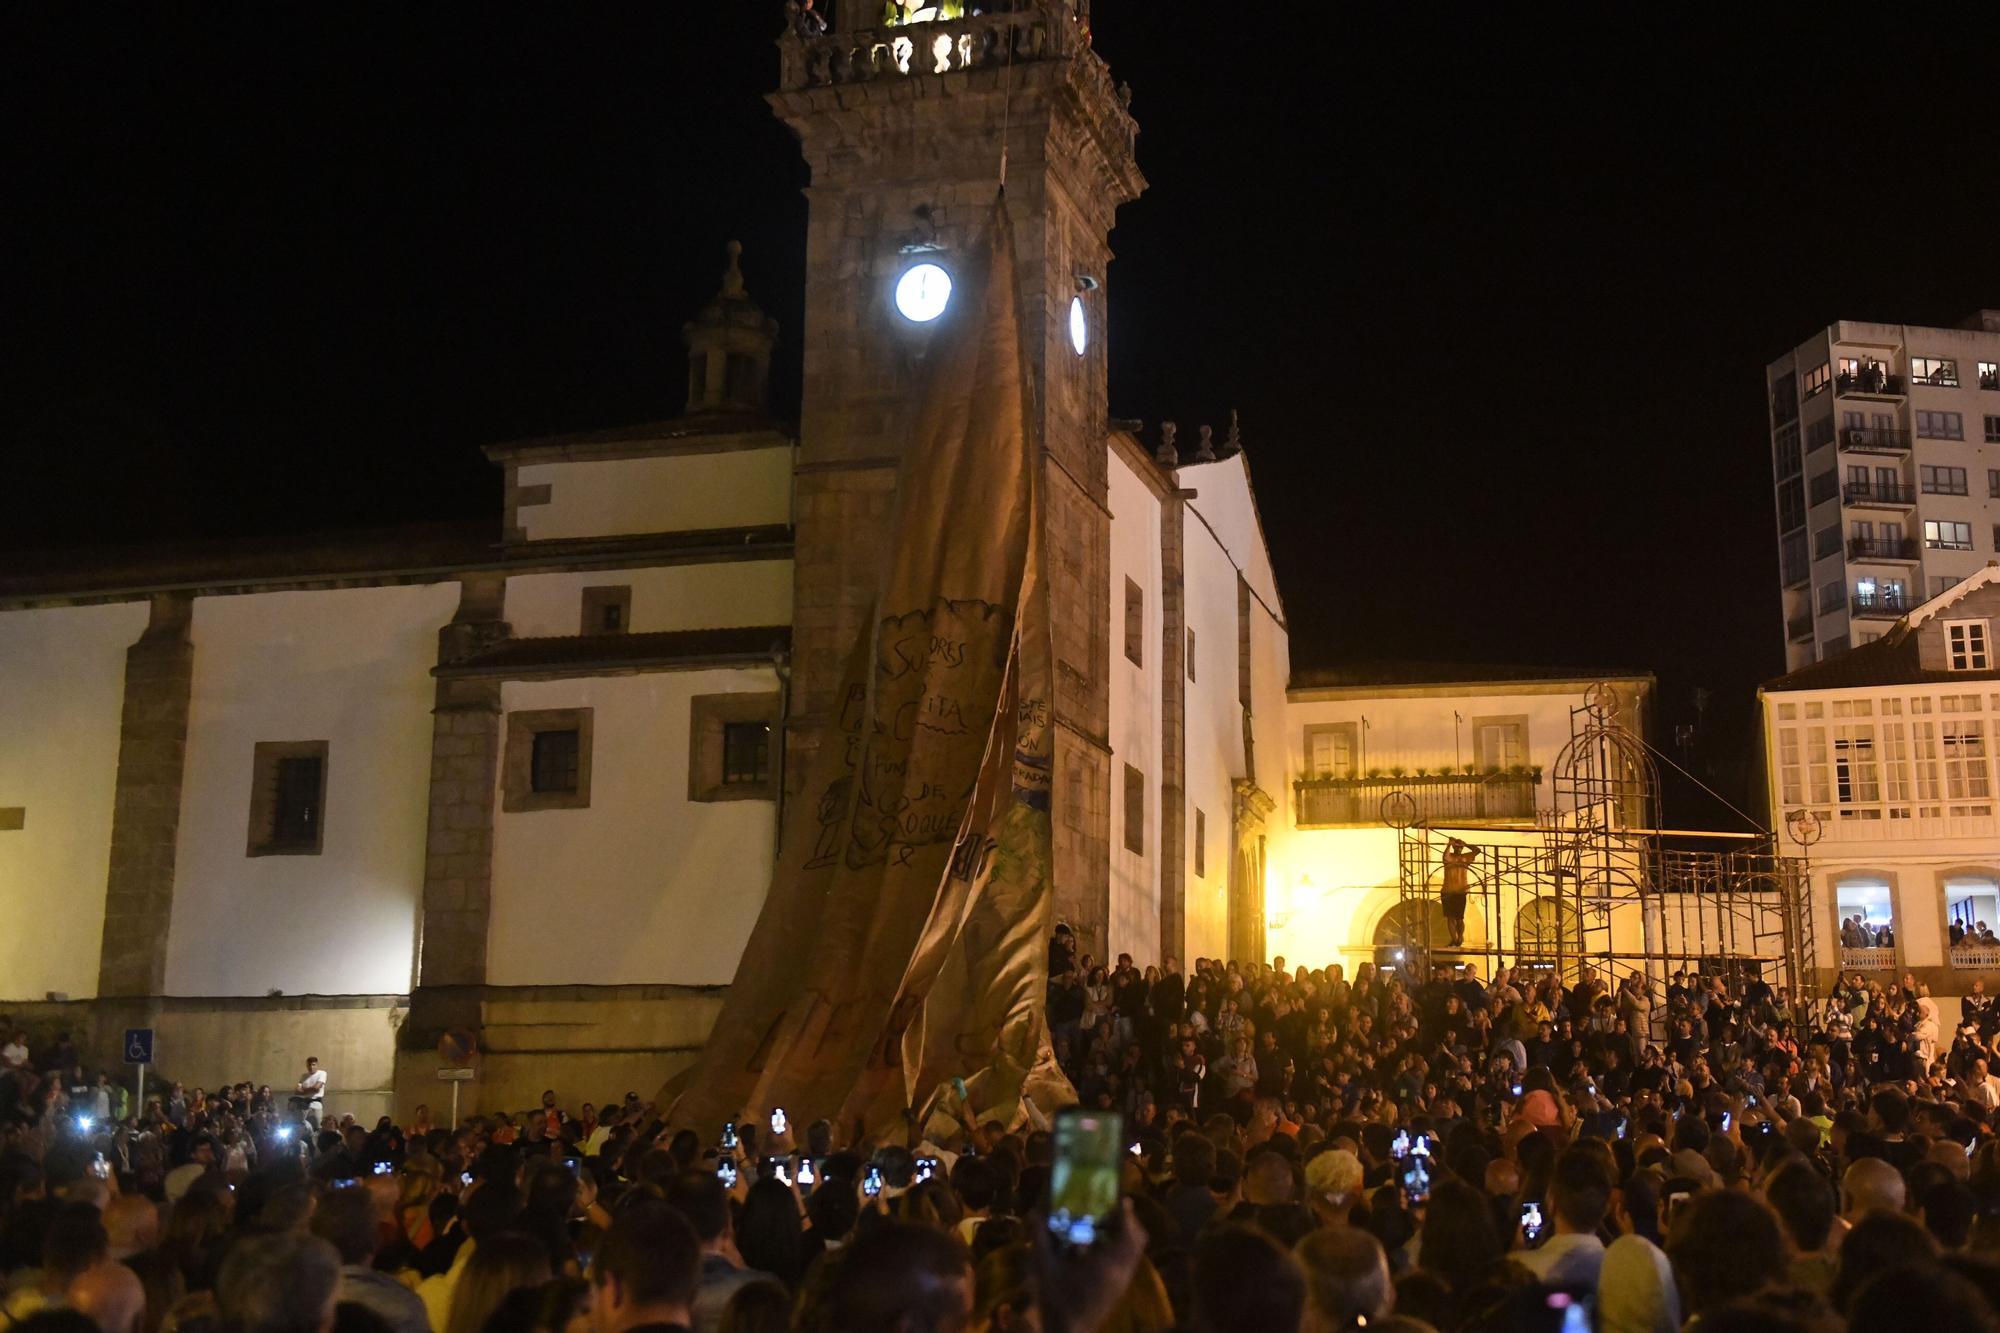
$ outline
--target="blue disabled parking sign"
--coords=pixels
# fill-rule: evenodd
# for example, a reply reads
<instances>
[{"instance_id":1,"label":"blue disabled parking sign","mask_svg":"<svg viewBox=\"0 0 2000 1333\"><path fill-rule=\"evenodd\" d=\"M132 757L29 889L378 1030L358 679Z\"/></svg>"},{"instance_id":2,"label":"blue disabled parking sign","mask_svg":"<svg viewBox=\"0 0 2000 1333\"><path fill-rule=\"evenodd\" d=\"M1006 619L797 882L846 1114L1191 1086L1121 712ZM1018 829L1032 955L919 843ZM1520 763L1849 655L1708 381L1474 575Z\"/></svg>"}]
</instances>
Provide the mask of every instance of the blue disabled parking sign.
<instances>
[{"instance_id":1,"label":"blue disabled parking sign","mask_svg":"<svg viewBox=\"0 0 2000 1333\"><path fill-rule=\"evenodd\" d=\"M149 1028L124 1030L124 1051L126 1063L146 1066L153 1062L154 1030Z\"/></svg>"}]
</instances>

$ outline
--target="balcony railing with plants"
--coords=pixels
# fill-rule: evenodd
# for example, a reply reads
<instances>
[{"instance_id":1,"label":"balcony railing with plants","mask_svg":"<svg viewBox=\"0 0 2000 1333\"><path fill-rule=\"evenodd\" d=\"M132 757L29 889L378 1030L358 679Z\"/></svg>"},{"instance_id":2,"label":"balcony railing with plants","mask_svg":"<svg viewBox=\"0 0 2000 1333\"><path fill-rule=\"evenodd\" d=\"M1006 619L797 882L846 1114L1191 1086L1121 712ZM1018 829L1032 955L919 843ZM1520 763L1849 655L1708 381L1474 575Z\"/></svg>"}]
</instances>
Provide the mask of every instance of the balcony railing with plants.
<instances>
[{"instance_id":1,"label":"balcony railing with plants","mask_svg":"<svg viewBox=\"0 0 2000 1333\"><path fill-rule=\"evenodd\" d=\"M1475 766L1406 769L1402 766L1370 770L1366 776L1343 778L1320 777L1299 779L1295 784L1296 818L1299 828L1383 823L1383 801L1393 793L1402 792L1413 802L1416 822L1452 822L1531 819L1534 815L1536 792L1541 776L1541 768L1482 769Z\"/></svg>"},{"instance_id":2,"label":"balcony railing with plants","mask_svg":"<svg viewBox=\"0 0 2000 1333\"><path fill-rule=\"evenodd\" d=\"M1911 608L1907 598L1903 596L1892 596L1877 593L1872 595L1856 594L1850 603L1853 616L1862 617L1895 619L1906 614Z\"/></svg>"},{"instance_id":3,"label":"balcony railing with plants","mask_svg":"<svg viewBox=\"0 0 2000 1333\"><path fill-rule=\"evenodd\" d=\"M1916 491L1906 484L1897 483L1869 482L1851 484L1843 489L1843 502L1848 505L1886 505L1902 507L1914 506L1916 502Z\"/></svg>"},{"instance_id":4,"label":"balcony railing with plants","mask_svg":"<svg viewBox=\"0 0 2000 1333\"><path fill-rule=\"evenodd\" d=\"M1905 392L1903 376L1884 372L1878 367L1868 367L1857 373L1841 373L1836 378L1836 393L1843 396L1864 396L1901 397Z\"/></svg>"},{"instance_id":5,"label":"balcony railing with plants","mask_svg":"<svg viewBox=\"0 0 2000 1333\"><path fill-rule=\"evenodd\" d=\"M1838 437L1841 448L1845 451L1863 453L1901 453L1911 449L1911 435L1909 431L1890 427L1871 427L1850 426L1840 429Z\"/></svg>"},{"instance_id":6,"label":"balcony railing with plants","mask_svg":"<svg viewBox=\"0 0 2000 1333\"><path fill-rule=\"evenodd\" d=\"M1889 561L1915 561L1919 559L1917 542L1912 538L1887 539L1883 538L1855 538L1850 540L1849 549L1850 558L1860 560Z\"/></svg>"}]
</instances>

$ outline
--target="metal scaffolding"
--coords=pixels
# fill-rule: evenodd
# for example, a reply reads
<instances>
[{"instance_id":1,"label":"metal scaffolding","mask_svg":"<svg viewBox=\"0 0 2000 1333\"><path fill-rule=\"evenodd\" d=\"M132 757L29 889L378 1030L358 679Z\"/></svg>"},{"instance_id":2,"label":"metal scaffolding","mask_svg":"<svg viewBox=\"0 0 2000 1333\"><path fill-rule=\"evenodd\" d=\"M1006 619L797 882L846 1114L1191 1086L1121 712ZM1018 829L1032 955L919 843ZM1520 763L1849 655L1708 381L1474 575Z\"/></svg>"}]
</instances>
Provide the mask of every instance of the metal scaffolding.
<instances>
[{"instance_id":1,"label":"metal scaffolding","mask_svg":"<svg viewBox=\"0 0 2000 1333\"><path fill-rule=\"evenodd\" d=\"M1479 963L1489 978L1501 966L1553 969L1572 982L1588 964L1614 989L1629 973L1641 972L1653 982L1656 1015L1663 1011L1664 986L1677 970L1763 979L1787 990L1799 1011L1814 998L1816 971L1803 859L1780 854L1774 834L1665 830L1660 817L1658 772L1647 744L1621 720L1622 703L1613 687L1600 682L1570 714L1570 738L1551 770L1552 807L1537 811L1534 822L1454 824L1416 819L1416 802L1400 791L1383 798L1381 818L1399 831L1400 900L1386 931L1411 974L1422 976L1431 965ZM1449 945L1443 908L1444 852L1454 837L1477 851L1468 872L1465 940Z\"/></svg>"}]
</instances>

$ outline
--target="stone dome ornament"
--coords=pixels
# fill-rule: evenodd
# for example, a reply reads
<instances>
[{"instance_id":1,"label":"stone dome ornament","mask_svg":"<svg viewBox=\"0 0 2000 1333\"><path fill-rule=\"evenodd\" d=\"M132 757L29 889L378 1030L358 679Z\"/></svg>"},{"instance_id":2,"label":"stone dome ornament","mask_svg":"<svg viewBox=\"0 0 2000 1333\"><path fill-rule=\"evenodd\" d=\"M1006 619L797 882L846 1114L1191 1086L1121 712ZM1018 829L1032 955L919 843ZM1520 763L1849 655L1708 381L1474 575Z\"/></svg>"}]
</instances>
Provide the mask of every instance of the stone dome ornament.
<instances>
[{"instance_id":1,"label":"stone dome ornament","mask_svg":"<svg viewBox=\"0 0 2000 1333\"><path fill-rule=\"evenodd\" d=\"M944 311L950 299L953 287L951 276L942 266L934 262L924 261L911 266L899 277L894 290L894 302L900 314L913 323L928 323L938 318Z\"/></svg>"},{"instance_id":2,"label":"stone dome ornament","mask_svg":"<svg viewBox=\"0 0 2000 1333\"><path fill-rule=\"evenodd\" d=\"M762 413L771 351L777 336L777 326L748 295L739 262L743 246L733 239L726 246L727 264L719 290L682 329L682 336L689 350L689 382L688 409L690 413Z\"/></svg>"}]
</instances>

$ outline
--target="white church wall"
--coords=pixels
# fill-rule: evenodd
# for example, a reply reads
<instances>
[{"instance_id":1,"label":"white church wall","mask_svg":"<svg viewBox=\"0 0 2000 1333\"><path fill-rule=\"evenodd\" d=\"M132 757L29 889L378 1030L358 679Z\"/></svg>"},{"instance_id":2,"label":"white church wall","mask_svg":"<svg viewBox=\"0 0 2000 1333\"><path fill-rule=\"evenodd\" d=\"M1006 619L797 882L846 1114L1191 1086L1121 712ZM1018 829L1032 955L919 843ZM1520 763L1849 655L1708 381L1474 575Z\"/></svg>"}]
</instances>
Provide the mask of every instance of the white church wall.
<instances>
[{"instance_id":1,"label":"white church wall","mask_svg":"<svg viewBox=\"0 0 2000 1333\"><path fill-rule=\"evenodd\" d=\"M0 999L39 999L52 990L80 999L96 994L123 696L125 652L147 626L148 606L140 601L99 606L0 611L0 662L7 686L0 693L0 808L22 809L21 828L0 828L0 914L11 925L0 933Z\"/></svg>"},{"instance_id":2,"label":"white church wall","mask_svg":"<svg viewBox=\"0 0 2000 1333\"><path fill-rule=\"evenodd\" d=\"M774 863L775 805L769 801L692 802L687 798L692 698L700 694L777 692L777 674L768 669L644 673L617 677L505 683L502 696L504 710L593 709L589 807L507 813L497 791L487 978L496 985L653 983L691 985L729 983L765 896Z\"/></svg>"},{"instance_id":3,"label":"white church wall","mask_svg":"<svg viewBox=\"0 0 2000 1333\"><path fill-rule=\"evenodd\" d=\"M1243 773L1242 712L1239 683L1237 568L1199 514L1190 512L1183 533L1187 627L1193 631L1193 674L1185 685L1185 894L1190 924L1197 920L1195 904L1203 906L1200 956L1227 956L1227 889L1231 877L1233 781ZM1202 869L1197 873L1197 811L1203 826Z\"/></svg>"},{"instance_id":4,"label":"white church wall","mask_svg":"<svg viewBox=\"0 0 2000 1333\"><path fill-rule=\"evenodd\" d=\"M790 523L791 515L792 449L788 446L683 453L657 457L526 464L519 467L517 481L521 487L548 485L548 502L521 506L518 519L529 540L539 540L731 528Z\"/></svg>"},{"instance_id":5,"label":"white church wall","mask_svg":"<svg viewBox=\"0 0 2000 1333\"><path fill-rule=\"evenodd\" d=\"M794 562L788 560L736 561L639 568L519 575L508 580L506 612L515 637L569 636L581 632L583 590L590 587L628 585L632 588L629 628L634 632L790 624Z\"/></svg>"},{"instance_id":6,"label":"white church wall","mask_svg":"<svg viewBox=\"0 0 2000 1333\"><path fill-rule=\"evenodd\" d=\"M1109 736L1112 752L1110 775L1109 883L1110 887L1108 956L1129 951L1140 964L1158 960L1160 888L1157 858L1162 777L1160 668L1162 652L1161 503L1115 448L1110 450L1107 500L1110 510ZM1144 776L1143 824L1136 839L1141 851L1128 850L1126 784L1126 765ZM1138 664L1127 654L1125 613L1128 578L1140 587L1145 613Z\"/></svg>"},{"instance_id":7,"label":"white church wall","mask_svg":"<svg viewBox=\"0 0 2000 1333\"><path fill-rule=\"evenodd\" d=\"M460 592L454 583L199 598L193 612L194 670L166 980L171 995L401 994L411 986L416 922L423 878L437 630L453 616ZM322 848L318 855L248 855L255 747L259 741L325 741L328 745Z\"/></svg>"}]
</instances>

